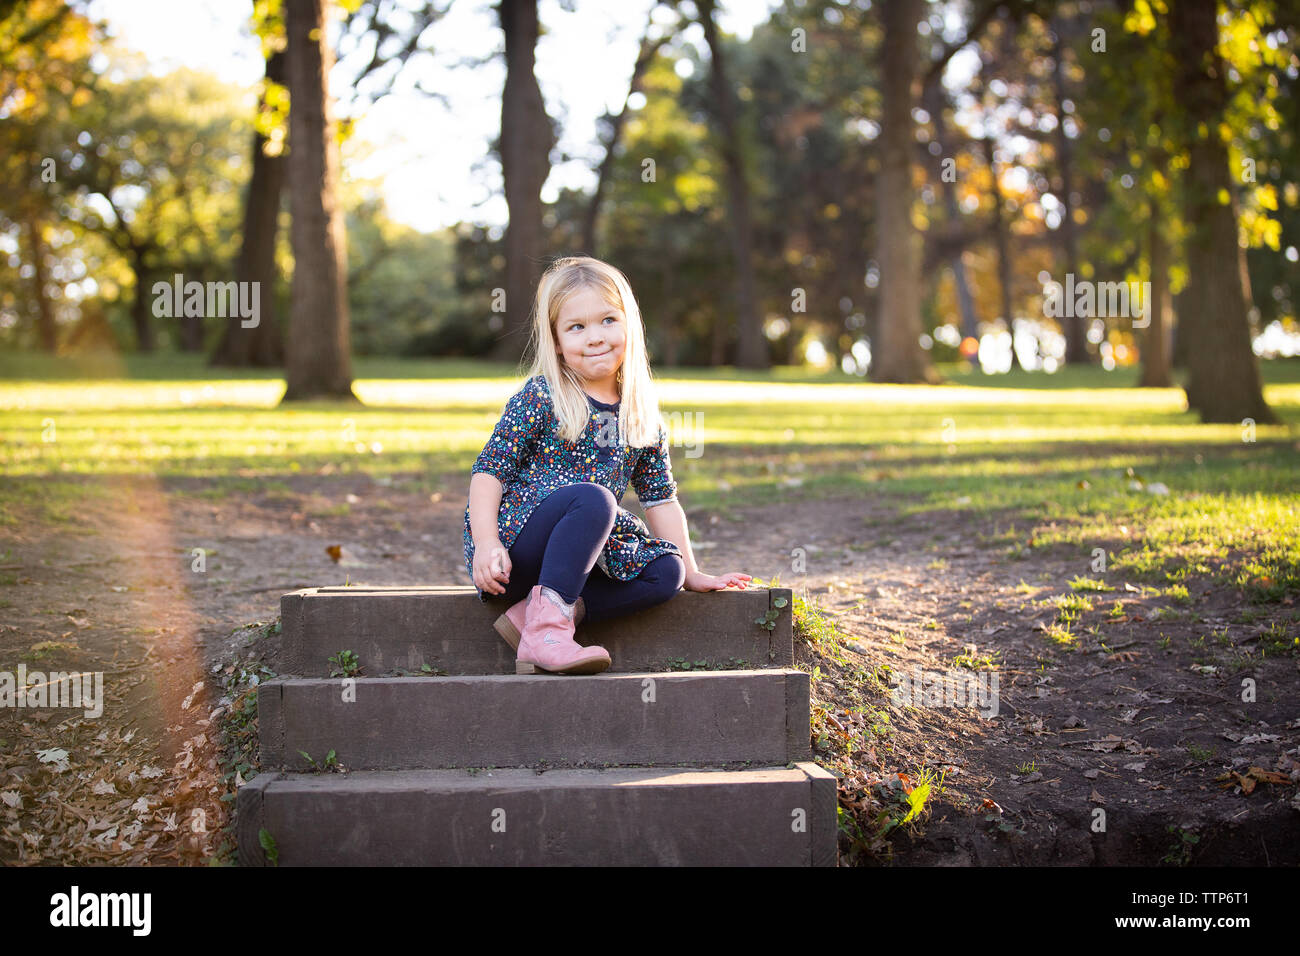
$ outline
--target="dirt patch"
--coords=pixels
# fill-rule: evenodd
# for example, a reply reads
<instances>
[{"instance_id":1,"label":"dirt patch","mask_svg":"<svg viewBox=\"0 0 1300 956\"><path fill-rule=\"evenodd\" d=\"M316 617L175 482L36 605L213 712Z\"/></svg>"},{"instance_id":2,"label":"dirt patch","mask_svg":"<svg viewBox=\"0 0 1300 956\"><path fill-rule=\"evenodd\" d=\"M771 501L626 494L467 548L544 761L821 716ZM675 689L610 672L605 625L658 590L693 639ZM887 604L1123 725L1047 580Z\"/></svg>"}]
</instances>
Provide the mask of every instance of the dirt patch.
<instances>
[{"instance_id":1,"label":"dirt patch","mask_svg":"<svg viewBox=\"0 0 1300 956\"><path fill-rule=\"evenodd\" d=\"M710 536L718 546L703 552L712 572L741 569L801 586L835 617L849 640L848 660L870 669L887 663L898 695L912 690L914 707L898 706L892 693L876 697L889 710L889 733L870 735L870 720L850 712L861 689L844 676L852 670L805 646L796 653L805 666L822 668L813 693L833 719L821 757L853 768L840 799L871 827L888 808L889 790L912 785L923 768L942 774L945 792L934 798L922 823L899 828L870 854L844 839L842 855L917 865L1012 864L1206 864L1293 865L1300 861L1300 708L1296 704L1298 620L1292 603L1252 605L1236 590L1205 586L1180 603L1122 577L1090 572L1091 554L1034 550L1018 561L983 546L998 520L945 513L904 520L843 500L795 503L783 507L740 512L741 520ZM991 680L993 661L998 676L996 717L987 706L957 706L941 675ZM807 549L807 573L797 574L761 556L796 552ZM1075 640L1063 645L1059 618L1081 597L1093 606L1068 623ZM1074 592L1069 582L1087 576L1115 590ZM866 547L868 541L886 526L889 540ZM1070 595L1063 610L1050 599Z\"/></svg>"},{"instance_id":2,"label":"dirt patch","mask_svg":"<svg viewBox=\"0 0 1300 956\"><path fill-rule=\"evenodd\" d=\"M879 507L852 500L792 501L718 514L689 510L700 566L710 573L741 571L804 590L834 616L851 641L844 665L803 646L800 662L822 668L813 691L826 716L814 720L824 762L848 768L840 803L868 825L881 806L869 790L905 789L923 767L944 773L944 789L917 820L897 827L870 853L843 836L843 862L876 860L884 848L896 863L1300 863L1300 718L1295 702L1297 657L1278 648L1298 632L1292 606L1272 604L1250 610L1235 592L1215 589L1156 619L1156 609L1170 603L1111 578L1076 625L1077 646L1058 646L1046 632L1059 610L1035 602L1069 592L1068 580L1087 572L1087 557L1034 550L1018 561L982 545L992 521L943 515L901 521ZM337 584L468 584L460 545L464 493L430 495L398 476L374 481L363 475L277 476L278 491L212 497L211 481L118 480L109 505L80 508L75 527L52 527L26 515L0 535L15 567L1 581L0 671L74 669L105 672L105 711L95 719L71 711L0 708L0 863L95 864L200 863L227 859L234 775L221 721L230 716L229 677L257 634L244 625L277 619L280 594L298 587ZM889 716L888 733L870 734L871 717L849 711L865 692L855 674L887 664L895 674L945 671L964 654L971 675L994 653L999 679L997 716L985 718L969 707L900 707L878 700ZM1255 700L1242 701L1244 679L1255 681ZM1105 831L1096 831L1097 809L1105 810Z\"/></svg>"}]
</instances>

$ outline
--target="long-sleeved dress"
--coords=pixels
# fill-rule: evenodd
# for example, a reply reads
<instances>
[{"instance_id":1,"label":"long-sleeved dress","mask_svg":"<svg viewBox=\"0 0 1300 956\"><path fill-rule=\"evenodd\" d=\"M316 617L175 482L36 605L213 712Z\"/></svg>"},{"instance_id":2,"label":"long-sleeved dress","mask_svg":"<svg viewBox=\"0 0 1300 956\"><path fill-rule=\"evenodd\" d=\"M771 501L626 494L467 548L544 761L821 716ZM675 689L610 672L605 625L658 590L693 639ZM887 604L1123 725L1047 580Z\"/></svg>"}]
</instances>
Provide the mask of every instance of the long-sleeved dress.
<instances>
[{"instance_id":1,"label":"long-sleeved dress","mask_svg":"<svg viewBox=\"0 0 1300 956\"><path fill-rule=\"evenodd\" d=\"M509 400L491 436L471 468L471 475L482 472L494 475L504 486L498 517L498 536L508 550L534 510L550 493L567 484L592 481L606 487L620 502L630 482L643 508L676 500L676 483L672 476L667 429L660 423L657 444L638 449L607 440L617 434L617 403L612 405L587 397L593 414L576 444L556 435L558 424L545 376L537 375L527 381ZM652 537L644 521L620 506L615 522L597 563L612 579L627 580L637 577L647 564L665 554L682 554L677 545L667 539ZM466 501L463 537L466 568L472 581L474 545ZM481 588L476 587L480 601L488 600Z\"/></svg>"}]
</instances>

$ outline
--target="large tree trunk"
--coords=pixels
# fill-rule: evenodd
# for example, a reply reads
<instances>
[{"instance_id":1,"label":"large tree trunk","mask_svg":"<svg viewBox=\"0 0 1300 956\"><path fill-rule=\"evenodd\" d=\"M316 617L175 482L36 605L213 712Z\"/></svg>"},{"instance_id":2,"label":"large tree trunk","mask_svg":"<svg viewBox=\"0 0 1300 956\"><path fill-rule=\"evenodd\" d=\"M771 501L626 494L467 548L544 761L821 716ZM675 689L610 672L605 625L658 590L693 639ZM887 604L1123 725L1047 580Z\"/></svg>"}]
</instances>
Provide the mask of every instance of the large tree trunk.
<instances>
[{"instance_id":1,"label":"large tree trunk","mask_svg":"<svg viewBox=\"0 0 1300 956\"><path fill-rule=\"evenodd\" d=\"M993 203L993 221L1002 314L1012 339L1011 354L1011 368L1015 369L1021 366L1015 347L1014 307L1008 230L1003 209L1004 202L995 160L995 150L992 138L985 138L983 142L985 157L989 168Z\"/></svg>"},{"instance_id":2,"label":"large tree trunk","mask_svg":"<svg viewBox=\"0 0 1300 956\"><path fill-rule=\"evenodd\" d=\"M914 145L913 90L918 60L917 26L922 12L922 0L882 0L884 26L882 91L883 107L880 140L881 167L876 186L878 240L877 253L880 275L879 308L872 345L871 379L880 382L915 383L937 381L928 353L920 345L921 324L920 303L921 274L920 237L913 226L910 213L914 192L911 176L911 158Z\"/></svg>"},{"instance_id":3,"label":"large tree trunk","mask_svg":"<svg viewBox=\"0 0 1300 956\"><path fill-rule=\"evenodd\" d=\"M730 222L729 234L736 273L737 341L736 365L743 368L768 369L771 362L759 315L753 259L753 232L748 181L745 174L743 150L725 57L714 19L715 5L713 0L697 0L699 18L711 56L710 89L718 125L720 148L726 172L728 209Z\"/></svg>"},{"instance_id":4,"label":"large tree trunk","mask_svg":"<svg viewBox=\"0 0 1300 956\"><path fill-rule=\"evenodd\" d=\"M152 353L155 349L155 338L152 317L151 288L153 284L144 264L144 251L133 248L129 257L135 280L135 285L131 316L136 338L137 350L142 353Z\"/></svg>"},{"instance_id":5,"label":"large tree trunk","mask_svg":"<svg viewBox=\"0 0 1300 956\"><path fill-rule=\"evenodd\" d=\"M278 278L275 258L285 161L284 155L269 156L265 153L266 137L255 130L252 143L252 171L245 201L241 247L236 266L236 280L241 283L259 283L259 323L246 329L241 316L231 315L226 324L223 337L210 362L212 366L235 367L280 367L284 360L284 347L275 312L275 294ZM284 84L284 53L275 53L266 62L266 79Z\"/></svg>"},{"instance_id":6,"label":"large tree trunk","mask_svg":"<svg viewBox=\"0 0 1300 956\"><path fill-rule=\"evenodd\" d=\"M1163 234L1163 224L1158 201L1152 199L1148 229L1149 269L1150 273L1149 324L1143 340L1142 357L1143 362L1140 387L1171 388L1170 351L1170 334L1172 314L1168 275L1169 263L1169 248Z\"/></svg>"},{"instance_id":7,"label":"large tree trunk","mask_svg":"<svg viewBox=\"0 0 1300 956\"><path fill-rule=\"evenodd\" d=\"M352 399L348 302L346 294L346 253L344 219L338 200L339 156L333 112L328 89L328 74L333 60L323 8L326 0L286 0L287 74L290 97L290 193L292 220L291 237L295 261L289 329L286 401L322 397Z\"/></svg>"},{"instance_id":8,"label":"large tree trunk","mask_svg":"<svg viewBox=\"0 0 1300 956\"><path fill-rule=\"evenodd\" d=\"M491 358L512 363L520 358L528 338L528 324L541 271L543 209L540 192L550 172L549 155L555 144L555 137L534 72L539 27L536 0L502 0L497 9L505 38L506 78L502 102L500 149L509 220L505 236L506 274L506 327L494 347Z\"/></svg>"},{"instance_id":9,"label":"large tree trunk","mask_svg":"<svg viewBox=\"0 0 1300 956\"><path fill-rule=\"evenodd\" d=\"M1053 86L1055 95L1057 163L1061 184L1060 198L1063 208L1061 233L1066 272L1081 278L1078 274L1077 229L1074 219L1073 187L1073 159L1071 143L1066 133L1064 103L1067 97L1063 72L1061 27L1059 19L1053 18L1051 25L1053 36ZM1062 317L1066 342L1065 364L1086 364L1092 362L1087 347L1085 317L1077 314L1076 310L1069 310L1071 315Z\"/></svg>"},{"instance_id":10,"label":"large tree trunk","mask_svg":"<svg viewBox=\"0 0 1300 956\"><path fill-rule=\"evenodd\" d=\"M1236 199L1229 171L1229 156L1219 133L1227 97L1223 63L1217 53L1216 0L1176 0L1171 4L1170 29L1177 70L1174 98L1182 107L1189 138L1189 162L1185 176L1185 220L1190 231L1186 243L1189 277L1185 307L1179 317L1181 331L1187 335L1187 402L1207 422L1239 422L1249 417L1258 423L1278 421L1263 399L1258 365L1252 349L1246 292L1242 276Z\"/></svg>"},{"instance_id":11,"label":"large tree trunk","mask_svg":"<svg viewBox=\"0 0 1300 956\"><path fill-rule=\"evenodd\" d=\"M44 227L39 216L32 214L27 217L26 225L33 266L32 292L36 307L36 323L38 339L41 350L52 354L57 351L57 331L54 314L47 287L49 277L45 259L46 255L46 248L43 231Z\"/></svg>"}]
</instances>

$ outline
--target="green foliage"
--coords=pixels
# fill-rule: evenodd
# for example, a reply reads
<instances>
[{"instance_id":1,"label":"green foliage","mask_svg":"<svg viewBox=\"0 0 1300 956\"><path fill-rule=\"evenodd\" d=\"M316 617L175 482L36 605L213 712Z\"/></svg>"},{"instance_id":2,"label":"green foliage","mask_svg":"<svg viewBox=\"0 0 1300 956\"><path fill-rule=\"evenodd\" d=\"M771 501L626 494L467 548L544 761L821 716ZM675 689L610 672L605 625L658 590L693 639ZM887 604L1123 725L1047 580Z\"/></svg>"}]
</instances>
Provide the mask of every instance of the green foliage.
<instances>
[{"instance_id":1,"label":"green foliage","mask_svg":"<svg viewBox=\"0 0 1300 956\"><path fill-rule=\"evenodd\" d=\"M265 852L267 860L272 866L278 866L278 848L274 839L267 829L263 828L259 830L259 843Z\"/></svg>"},{"instance_id":2,"label":"green foliage","mask_svg":"<svg viewBox=\"0 0 1300 956\"><path fill-rule=\"evenodd\" d=\"M358 656L351 650L342 650L327 661L332 665L330 677L342 677L349 678L357 676L360 672L361 667Z\"/></svg>"},{"instance_id":3,"label":"green foliage","mask_svg":"<svg viewBox=\"0 0 1300 956\"><path fill-rule=\"evenodd\" d=\"M1161 861L1177 866L1186 866L1191 863L1193 849L1201 838L1193 832L1171 824L1166 827L1166 831L1173 836L1173 846Z\"/></svg>"}]
</instances>

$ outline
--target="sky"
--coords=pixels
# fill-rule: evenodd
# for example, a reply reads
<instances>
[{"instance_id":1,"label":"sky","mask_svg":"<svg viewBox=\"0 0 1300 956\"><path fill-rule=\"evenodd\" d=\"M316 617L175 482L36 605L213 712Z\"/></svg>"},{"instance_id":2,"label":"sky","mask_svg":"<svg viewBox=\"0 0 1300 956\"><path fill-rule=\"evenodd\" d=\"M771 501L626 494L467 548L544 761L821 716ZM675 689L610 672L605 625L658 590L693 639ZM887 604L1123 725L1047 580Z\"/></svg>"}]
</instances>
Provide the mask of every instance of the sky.
<instances>
[{"instance_id":1,"label":"sky","mask_svg":"<svg viewBox=\"0 0 1300 956\"><path fill-rule=\"evenodd\" d=\"M345 164L345 174L381 179L391 218L428 232L462 221L502 227L508 219L497 161L483 161L500 126L500 95L504 80L503 58L487 66L451 68L459 58L482 58L504 44L490 0L459 0L428 37L439 54L407 69L397 92L372 106L359 121L355 136L371 146L364 159ZM602 112L621 108L652 0L574 0L575 13L565 12L556 0L539 0L539 17L547 32L539 41L536 72L548 112L562 125L558 150L576 158L553 168L541 195L546 202L555 201L562 187L594 189L596 166L601 158L595 123ZM240 0L93 0L90 13L105 20L119 43L144 54L155 71L162 73L183 65L211 71L227 81L252 87L263 74L259 45L248 26L252 3ZM743 39L768 18L769 0L724 0L717 15L720 28ZM450 108L412 89L416 78L423 86L445 92ZM342 86L357 70L345 59L336 67L334 82ZM683 39L704 51L703 30L693 24Z\"/></svg>"}]
</instances>

